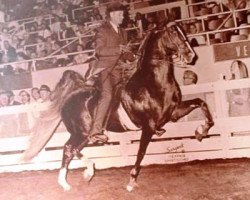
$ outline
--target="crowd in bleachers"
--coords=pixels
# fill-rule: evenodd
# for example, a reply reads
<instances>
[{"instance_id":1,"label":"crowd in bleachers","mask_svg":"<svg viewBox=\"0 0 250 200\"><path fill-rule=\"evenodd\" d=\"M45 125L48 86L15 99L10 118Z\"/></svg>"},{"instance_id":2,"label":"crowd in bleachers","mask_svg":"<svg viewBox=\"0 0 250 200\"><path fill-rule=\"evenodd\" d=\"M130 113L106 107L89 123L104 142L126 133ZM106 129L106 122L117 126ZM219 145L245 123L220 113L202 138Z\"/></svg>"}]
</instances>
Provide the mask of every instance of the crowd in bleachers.
<instances>
[{"instance_id":1,"label":"crowd in bleachers","mask_svg":"<svg viewBox=\"0 0 250 200\"><path fill-rule=\"evenodd\" d=\"M98 22L105 18L100 13L97 7L90 7L92 12L84 12L81 10L80 14L75 13L74 17L71 15L73 10L80 7L85 7L89 5L98 4L98 1L85 3L88 1L71 1L67 0L57 1L30 1L29 8L26 13L26 1L16 0L12 1L2 1L1 8L4 17L0 26L0 64L2 64L0 70L1 75L9 75L30 72L35 62L36 69L44 69L52 67L58 67L67 66L84 63L90 59L92 54L80 53L87 49L92 49L93 41L94 29L88 27L83 23L90 22ZM138 30L132 28L137 26L141 26L141 31L145 31L155 26L157 20L156 15L150 15L147 19L138 12L134 20L126 12L123 28L129 28L128 40L132 41L136 41L137 37L141 37ZM28 102L33 101L33 90L29 92L22 90L19 94L14 97L16 103L26 104ZM14 105L10 99L13 98L13 92L2 90L0 97L0 107L10 105ZM34 17L28 20L21 20L21 18ZM16 10L22 9L22 14ZM76 52L75 55L70 53ZM43 92L39 90L39 94ZM129 3L128 0L124 3ZM50 57L46 59L43 57ZM88 37L85 35L91 35Z\"/></svg>"},{"instance_id":2,"label":"crowd in bleachers","mask_svg":"<svg viewBox=\"0 0 250 200\"><path fill-rule=\"evenodd\" d=\"M196 36L190 38L190 41L192 41L193 45L198 46L208 44L221 43L235 41L234 38L240 39L241 40L248 39L248 35L250 34L249 27L243 29L229 30L218 32L215 31L226 29L230 29L247 26L250 24L250 13L247 8L248 6L248 0L223 0L219 3L215 1L210 1L206 2L193 0L194 4L189 7L191 11L193 18L189 20L180 22L183 28L187 34L196 35ZM208 35L209 37L209 43L206 34L201 34L206 32L212 32Z\"/></svg>"},{"instance_id":3,"label":"crowd in bleachers","mask_svg":"<svg viewBox=\"0 0 250 200\"><path fill-rule=\"evenodd\" d=\"M68 56L64 54L75 52L83 51L87 49L93 49L93 40L94 30L85 24L87 23L98 24L106 17L101 15L99 9L95 6L90 7L86 10L81 9L79 13L73 11L78 8L85 8L86 6L98 4L106 1L84 1L60 0L62 1L36 0L30 1L29 6L29 11L26 12L26 1L18 0L10 1L2 1L2 9L4 12L4 22L0 27L0 64L15 62L19 64L13 64L4 65L0 70L4 76L13 73L17 73L30 71L34 62L21 62L26 60L37 59L35 63L35 69L43 69L53 67L57 67L66 66L87 61L90 54L72 55ZM155 26L156 22L162 19L154 14L149 15L147 19L139 13L136 15L135 19L131 19L127 12L124 22L123 27L132 28L140 25L142 32ZM138 31L130 30L128 35L129 41L135 41L141 36ZM65 55L48 59L38 59L54 55ZM34 17L28 20L19 20L25 17ZM23 17L17 10L22 9ZM123 1L125 4L131 1Z\"/></svg>"}]
</instances>

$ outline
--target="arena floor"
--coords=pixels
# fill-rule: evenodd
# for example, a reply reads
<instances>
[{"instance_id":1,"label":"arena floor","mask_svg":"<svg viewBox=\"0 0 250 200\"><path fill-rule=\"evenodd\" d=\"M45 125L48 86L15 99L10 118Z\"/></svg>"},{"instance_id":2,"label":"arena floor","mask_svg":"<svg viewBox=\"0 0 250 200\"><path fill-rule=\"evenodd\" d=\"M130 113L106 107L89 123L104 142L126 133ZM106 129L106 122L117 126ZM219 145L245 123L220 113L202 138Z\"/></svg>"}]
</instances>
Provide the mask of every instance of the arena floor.
<instances>
[{"instance_id":1,"label":"arena floor","mask_svg":"<svg viewBox=\"0 0 250 200\"><path fill-rule=\"evenodd\" d=\"M82 169L74 170L70 171L68 177L69 183L74 187L68 192L64 192L61 187L57 184L57 180L58 170L48 171L38 171L15 173L4 173L0 174L0 199L3 200L91 200L250 200L250 159L233 159L231 160L197 161L188 163L169 165L156 165L144 167L141 172L139 179L138 178L139 187L134 190L130 193L126 191L126 185L128 181L131 167L119 168L115 168L104 170L97 170L95 176L89 184L83 181L81 174Z\"/></svg>"}]
</instances>

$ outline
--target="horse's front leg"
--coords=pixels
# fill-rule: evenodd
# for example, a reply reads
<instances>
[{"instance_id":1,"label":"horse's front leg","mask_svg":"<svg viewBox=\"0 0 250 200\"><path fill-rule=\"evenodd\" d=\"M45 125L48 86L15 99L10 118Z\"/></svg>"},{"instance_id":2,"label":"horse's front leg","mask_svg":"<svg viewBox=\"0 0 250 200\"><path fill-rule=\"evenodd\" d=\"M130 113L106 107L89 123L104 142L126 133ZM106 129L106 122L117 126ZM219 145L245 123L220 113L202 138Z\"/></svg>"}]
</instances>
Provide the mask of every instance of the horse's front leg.
<instances>
[{"instance_id":1,"label":"horse's front leg","mask_svg":"<svg viewBox=\"0 0 250 200\"><path fill-rule=\"evenodd\" d=\"M140 167L141 161L142 161L144 157L149 143L154 133L151 129L147 128L143 128L142 131L141 135L140 144L137 156L137 159L133 169L131 170L130 175L130 180L128 186L127 184L127 189L129 192L133 190L134 188L134 187L138 186L136 182L138 176L140 172L141 166Z\"/></svg>"},{"instance_id":2,"label":"horse's front leg","mask_svg":"<svg viewBox=\"0 0 250 200\"><path fill-rule=\"evenodd\" d=\"M197 108L201 108L202 111L206 119L205 118L205 123L204 125L202 124L198 126L195 132L196 139L201 142L203 138L207 136L209 130L214 124L214 122L211 114L206 102L199 98L194 98L196 99L188 100L184 101L179 104L173 112L171 117L171 121L175 122L182 117L188 114L192 111Z\"/></svg>"}]
</instances>

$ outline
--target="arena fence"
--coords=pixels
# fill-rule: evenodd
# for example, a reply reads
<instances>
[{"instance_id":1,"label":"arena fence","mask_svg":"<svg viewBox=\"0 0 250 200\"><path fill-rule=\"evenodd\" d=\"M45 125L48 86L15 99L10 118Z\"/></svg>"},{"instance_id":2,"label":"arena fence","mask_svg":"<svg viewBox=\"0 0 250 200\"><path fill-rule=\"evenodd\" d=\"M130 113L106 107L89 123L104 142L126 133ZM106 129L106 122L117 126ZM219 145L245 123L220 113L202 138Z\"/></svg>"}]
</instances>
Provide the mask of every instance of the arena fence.
<instances>
[{"instance_id":1,"label":"arena fence","mask_svg":"<svg viewBox=\"0 0 250 200\"><path fill-rule=\"evenodd\" d=\"M215 120L215 125L209 133L208 137L201 142L197 141L194 136L194 131L204 120L191 120L187 117L178 122L165 124L166 133L160 137L154 136L148 148L146 156L142 163L143 165L154 164L166 164L199 160L223 158L231 158L250 157L250 116L241 116L229 117L228 112L227 94L230 90L247 88L250 84L250 79L241 80L221 81L181 87L184 96L194 96L198 94L203 94L211 109ZM66 132L60 127L42 151L32 162L21 164L17 162L22 152L27 146L29 137L27 133L13 136L9 132L5 136L1 134L0 143L0 172L14 172L28 170L35 170L56 169L60 168L62 156L62 149L70 134ZM119 133L108 132L110 139L108 145L101 145L97 146L91 145L82 150L83 154L95 162L96 169L127 166L133 165L135 161L140 138L140 131L133 131L129 132ZM17 116L21 114L33 112L37 109L31 106L18 106L12 107L1 108L0 117L2 118L13 115ZM69 168L78 168L84 166L79 160L74 159ZM18 128L27 122L21 120L18 124ZM27 116L28 123L32 124L32 120Z\"/></svg>"}]
</instances>

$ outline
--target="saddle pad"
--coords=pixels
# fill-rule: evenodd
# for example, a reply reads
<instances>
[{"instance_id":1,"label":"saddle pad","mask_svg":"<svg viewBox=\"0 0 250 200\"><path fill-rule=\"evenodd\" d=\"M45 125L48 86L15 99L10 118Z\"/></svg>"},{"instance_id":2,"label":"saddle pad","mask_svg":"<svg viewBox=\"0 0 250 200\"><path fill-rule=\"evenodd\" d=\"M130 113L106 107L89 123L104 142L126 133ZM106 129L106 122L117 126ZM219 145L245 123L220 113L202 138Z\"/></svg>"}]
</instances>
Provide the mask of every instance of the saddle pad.
<instances>
[{"instance_id":1,"label":"saddle pad","mask_svg":"<svg viewBox=\"0 0 250 200\"><path fill-rule=\"evenodd\" d=\"M140 130L140 128L135 125L131 120L127 113L123 107L121 103L120 104L117 111L118 112L118 116L121 124L125 129L129 130L133 131L131 130L137 131L135 130Z\"/></svg>"}]
</instances>

